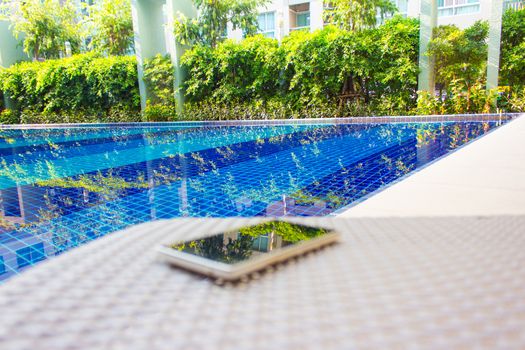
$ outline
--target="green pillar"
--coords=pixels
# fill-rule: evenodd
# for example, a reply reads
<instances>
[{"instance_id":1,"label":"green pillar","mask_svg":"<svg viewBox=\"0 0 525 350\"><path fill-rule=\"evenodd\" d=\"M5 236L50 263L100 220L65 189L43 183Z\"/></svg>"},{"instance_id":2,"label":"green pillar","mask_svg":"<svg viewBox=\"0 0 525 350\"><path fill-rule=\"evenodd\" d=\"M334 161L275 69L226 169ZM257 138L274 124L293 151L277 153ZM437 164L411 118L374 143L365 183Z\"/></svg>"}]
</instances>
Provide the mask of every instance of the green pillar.
<instances>
[{"instance_id":1,"label":"green pillar","mask_svg":"<svg viewBox=\"0 0 525 350\"><path fill-rule=\"evenodd\" d=\"M186 48L177 43L174 38L173 31L173 22L175 17L179 12L190 18L196 16L196 11L191 0L132 0L132 11L135 41L135 48L138 65L138 70L139 86L141 98L141 108L145 110L148 92L143 81L143 65L145 60L159 54L170 53L176 72L175 86L177 105L179 109L182 107L183 98L179 88L184 78L183 73L180 68L180 58Z\"/></svg>"},{"instance_id":2,"label":"green pillar","mask_svg":"<svg viewBox=\"0 0 525 350\"><path fill-rule=\"evenodd\" d=\"M132 0L132 13L134 32L135 50L137 59L138 69L139 89L140 91L142 111L146 108L147 94L146 87L143 78L143 67L144 61L158 54L165 54L167 53L165 36L163 22L164 24L163 4L161 1L149 0Z\"/></svg>"},{"instance_id":3,"label":"green pillar","mask_svg":"<svg viewBox=\"0 0 525 350\"><path fill-rule=\"evenodd\" d=\"M499 65L500 55L501 32L503 8L503 0L491 0L491 16L489 22L488 54L487 69L487 80L486 87L487 91L498 87Z\"/></svg>"},{"instance_id":4,"label":"green pillar","mask_svg":"<svg viewBox=\"0 0 525 350\"><path fill-rule=\"evenodd\" d=\"M180 58L188 47L180 44L175 38L173 33L174 29L174 21L179 15L183 15L188 18L196 17L197 12L193 4L192 0L167 0L166 6L167 20L167 30L166 30L168 50L170 54L175 71L175 96L177 104L177 112L182 112L184 100L183 94L180 88L181 87L185 77L185 73L180 64Z\"/></svg>"},{"instance_id":5,"label":"green pillar","mask_svg":"<svg viewBox=\"0 0 525 350\"><path fill-rule=\"evenodd\" d=\"M419 67L420 71L418 79L418 90L430 91L433 94L435 86L434 75L434 60L432 57L425 55L428 49L429 41L431 40L433 31L437 24L437 0L421 0L420 23L420 31L419 62Z\"/></svg>"}]
</instances>

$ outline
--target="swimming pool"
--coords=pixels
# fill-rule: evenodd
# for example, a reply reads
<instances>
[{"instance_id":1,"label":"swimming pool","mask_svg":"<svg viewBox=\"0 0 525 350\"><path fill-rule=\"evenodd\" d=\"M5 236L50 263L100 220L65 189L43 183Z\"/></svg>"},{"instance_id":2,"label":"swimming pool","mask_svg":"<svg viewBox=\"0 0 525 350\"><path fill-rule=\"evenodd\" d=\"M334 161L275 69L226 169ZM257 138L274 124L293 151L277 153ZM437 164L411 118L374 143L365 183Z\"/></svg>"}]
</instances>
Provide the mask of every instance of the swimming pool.
<instances>
[{"instance_id":1,"label":"swimming pool","mask_svg":"<svg viewBox=\"0 0 525 350\"><path fill-rule=\"evenodd\" d=\"M0 281L22 271L27 267L79 245L131 225L159 219L187 216L239 216L328 215L365 197L502 124L504 120L482 121L390 123L303 123L271 125L184 123L134 125L114 125L13 129L0 129Z\"/></svg>"}]
</instances>

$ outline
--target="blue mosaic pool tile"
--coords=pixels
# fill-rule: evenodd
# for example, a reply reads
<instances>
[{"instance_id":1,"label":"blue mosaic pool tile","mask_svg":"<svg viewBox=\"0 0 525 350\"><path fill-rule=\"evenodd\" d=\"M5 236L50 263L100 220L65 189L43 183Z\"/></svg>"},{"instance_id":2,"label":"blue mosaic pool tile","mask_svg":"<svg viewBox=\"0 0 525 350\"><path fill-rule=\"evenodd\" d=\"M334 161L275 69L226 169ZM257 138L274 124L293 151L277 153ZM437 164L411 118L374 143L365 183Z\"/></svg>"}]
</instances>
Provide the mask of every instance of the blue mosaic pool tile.
<instances>
[{"instance_id":1,"label":"blue mosaic pool tile","mask_svg":"<svg viewBox=\"0 0 525 350\"><path fill-rule=\"evenodd\" d=\"M5 279L43 260L105 235L138 223L175 217L285 215L327 215L379 190L503 123L499 120L430 123L324 124L231 126L206 123L182 124L81 127L48 129L0 130L0 258L0 280Z\"/></svg>"}]
</instances>

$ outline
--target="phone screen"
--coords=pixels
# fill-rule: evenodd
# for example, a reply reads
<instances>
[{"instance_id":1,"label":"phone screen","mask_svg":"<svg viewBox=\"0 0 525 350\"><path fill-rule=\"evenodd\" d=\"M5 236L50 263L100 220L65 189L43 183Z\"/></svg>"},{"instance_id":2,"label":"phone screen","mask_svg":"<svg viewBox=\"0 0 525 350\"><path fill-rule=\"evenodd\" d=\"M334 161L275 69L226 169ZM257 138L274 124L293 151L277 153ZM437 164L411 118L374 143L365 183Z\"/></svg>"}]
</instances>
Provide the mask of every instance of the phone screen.
<instances>
[{"instance_id":1,"label":"phone screen","mask_svg":"<svg viewBox=\"0 0 525 350\"><path fill-rule=\"evenodd\" d=\"M170 246L173 249L215 261L228 264L234 264L243 262L260 255L269 253L278 249L299 243L331 233L331 231L323 228L285 222L276 220L249 226L211 236L206 238L174 244Z\"/></svg>"}]
</instances>

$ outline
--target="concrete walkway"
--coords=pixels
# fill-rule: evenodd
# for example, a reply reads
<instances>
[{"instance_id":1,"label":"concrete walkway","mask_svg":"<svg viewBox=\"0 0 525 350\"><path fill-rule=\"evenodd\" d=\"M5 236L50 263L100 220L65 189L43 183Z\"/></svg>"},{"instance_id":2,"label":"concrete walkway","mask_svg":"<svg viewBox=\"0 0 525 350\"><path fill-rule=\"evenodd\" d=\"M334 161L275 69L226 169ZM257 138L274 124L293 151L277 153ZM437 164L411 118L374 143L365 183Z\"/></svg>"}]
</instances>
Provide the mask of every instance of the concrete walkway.
<instances>
[{"instance_id":1,"label":"concrete walkway","mask_svg":"<svg viewBox=\"0 0 525 350\"><path fill-rule=\"evenodd\" d=\"M364 217L471 216L504 215L525 215L525 115L514 120L460 149L359 204L341 213L340 217Z\"/></svg>"}]
</instances>

